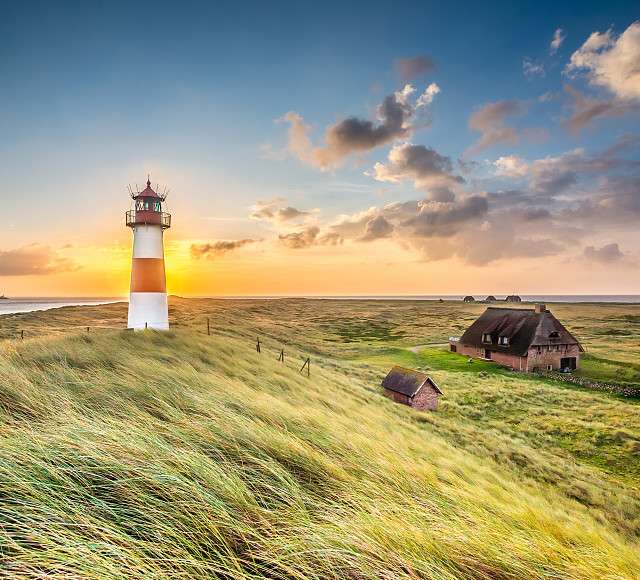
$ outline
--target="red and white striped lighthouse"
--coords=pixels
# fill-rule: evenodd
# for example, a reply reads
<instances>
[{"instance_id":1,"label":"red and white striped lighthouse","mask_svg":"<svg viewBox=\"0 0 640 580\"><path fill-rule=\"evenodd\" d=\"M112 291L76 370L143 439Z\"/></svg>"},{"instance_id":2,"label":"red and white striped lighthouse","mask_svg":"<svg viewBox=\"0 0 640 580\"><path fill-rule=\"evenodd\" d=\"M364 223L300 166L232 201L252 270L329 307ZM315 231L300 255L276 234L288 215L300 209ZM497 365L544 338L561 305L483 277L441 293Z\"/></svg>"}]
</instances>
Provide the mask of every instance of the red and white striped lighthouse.
<instances>
[{"instance_id":1,"label":"red and white striped lighthouse","mask_svg":"<svg viewBox=\"0 0 640 580\"><path fill-rule=\"evenodd\" d=\"M162 205L167 195L160 195L152 189L150 180L147 181L144 191L131 193L135 208L126 212L126 225L133 229L133 250L128 318L128 328L137 329L150 328L164 330L169 329L163 242L163 231L171 226L171 215L163 211Z\"/></svg>"}]
</instances>

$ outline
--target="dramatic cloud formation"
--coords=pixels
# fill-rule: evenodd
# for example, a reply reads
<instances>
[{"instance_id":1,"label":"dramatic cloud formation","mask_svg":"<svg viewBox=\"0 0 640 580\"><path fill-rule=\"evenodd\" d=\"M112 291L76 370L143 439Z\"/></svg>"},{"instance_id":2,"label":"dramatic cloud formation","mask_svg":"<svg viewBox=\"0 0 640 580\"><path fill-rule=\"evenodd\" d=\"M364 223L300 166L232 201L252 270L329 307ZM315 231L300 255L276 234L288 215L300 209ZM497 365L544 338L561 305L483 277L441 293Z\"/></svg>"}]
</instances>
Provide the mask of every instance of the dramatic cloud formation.
<instances>
[{"instance_id":1,"label":"dramatic cloud formation","mask_svg":"<svg viewBox=\"0 0 640 580\"><path fill-rule=\"evenodd\" d=\"M356 117L350 117L328 127L325 133L325 147L314 147L309 136L310 128L298 113L288 112L282 119L289 123L288 138L289 151L302 161L323 169L339 166L349 154L366 152L375 148L410 136L414 128L426 126L429 121L421 114L440 91L439 86L432 82L414 103L410 102L416 88L408 84L401 90L387 96L378 107L376 113L377 123ZM418 122L414 125L416 118Z\"/></svg>"},{"instance_id":2,"label":"dramatic cloud formation","mask_svg":"<svg viewBox=\"0 0 640 580\"><path fill-rule=\"evenodd\" d=\"M228 253L250 244L256 243L259 240L249 239L239 239L241 240L225 241L219 241L214 243L196 244L192 244L190 248L191 256L196 259L205 258L211 260L222 256Z\"/></svg>"},{"instance_id":3,"label":"dramatic cloud formation","mask_svg":"<svg viewBox=\"0 0 640 580\"><path fill-rule=\"evenodd\" d=\"M429 192L431 198L437 201L451 201L455 194L451 189L464 182L463 178L452 173L453 167L450 159L437 153L434 149L423 146L406 143L392 148L388 155L388 164L377 162L374 167L373 176L378 181L398 183L407 180L412 180L416 188L423 189Z\"/></svg>"},{"instance_id":4,"label":"dramatic cloud formation","mask_svg":"<svg viewBox=\"0 0 640 580\"><path fill-rule=\"evenodd\" d=\"M552 39L549 46L549 54L553 55L558 51L566 37L565 34L561 28L557 28L555 31Z\"/></svg>"},{"instance_id":5,"label":"dramatic cloud formation","mask_svg":"<svg viewBox=\"0 0 640 580\"><path fill-rule=\"evenodd\" d=\"M516 129L506 124L506 118L524 113L524 107L520 102L511 100L503 100L487 104L471 115L469 122L469 127L474 131L481 133L481 137L468 151L469 154L475 154L493 145L503 143L517 143L519 136Z\"/></svg>"},{"instance_id":6,"label":"dramatic cloud formation","mask_svg":"<svg viewBox=\"0 0 640 580\"><path fill-rule=\"evenodd\" d=\"M62 257L50 247L36 244L26 246L12 250L0 251L0 275L5 276L23 276L44 275L74 271L79 268L72 260Z\"/></svg>"},{"instance_id":7,"label":"dramatic cloud formation","mask_svg":"<svg viewBox=\"0 0 640 580\"><path fill-rule=\"evenodd\" d=\"M621 260L625 255L621 252L617 243L611 243L601 247L599 249L593 246L587 246L584 250L584 257L591 261L603 264L607 264Z\"/></svg>"},{"instance_id":8,"label":"dramatic cloud formation","mask_svg":"<svg viewBox=\"0 0 640 580\"><path fill-rule=\"evenodd\" d=\"M539 77L544 77L546 73L544 66L542 63L532 60L531 58L525 57L522 63L523 71L524 75L528 78Z\"/></svg>"},{"instance_id":9,"label":"dramatic cloud formation","mask_svg":"<svg viewBox=\"0 0 640 580\"><path fill-rule=\"evenodd\" d=\"M293 207L280 205L286 201L282 198L275 198L275 199L264 201L259 201L253 206L253 210L249 217L260 220L269 220L277 222L285 222L310 215L309 212L300 210Z\"/></svg>"},{"instance_id":10,"label":"dramatic cloud formation","mask_svg":"<svg viewBox=\"0 0 640 580\"><path fill-rule=\"evenodd\" d=\"M640 100L640 31L640 21L636 21L629 26L617 39L610 29L606 33L596 32L592 33L582 46L572 54L570 61L566 68L568 75L584 72L592 85L602 87L606 89L617 98L624 101Z\"/></svg>"},{"instance_id":11,"label":"dramatic cloud formation","mask_svg":"<svg viewBox=\"0 0 640 580\"><path fill-rule=\"evenodd\" d=\"M422 55L411 58L406 58L398 59L395 63L395 67L401 79L405 83L425 74L431 71L435 68L435 62L430 57Z\"/></svg>"}]
</instances>

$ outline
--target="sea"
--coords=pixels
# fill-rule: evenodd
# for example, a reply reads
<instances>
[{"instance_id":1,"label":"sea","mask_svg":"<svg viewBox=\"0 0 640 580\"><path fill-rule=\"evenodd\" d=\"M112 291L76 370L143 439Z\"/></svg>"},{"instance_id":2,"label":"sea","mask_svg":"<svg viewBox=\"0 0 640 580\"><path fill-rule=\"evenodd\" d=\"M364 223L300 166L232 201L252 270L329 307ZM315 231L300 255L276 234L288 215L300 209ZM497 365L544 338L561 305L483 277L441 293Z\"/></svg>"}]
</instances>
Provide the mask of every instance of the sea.
<instances>
[{"instance_id":1,"label":"sea","mask_svg":"<svg viewBox=\"0 0 640 580\"><path fill-rule=\"evenodd\" d=\"M79 297L59 297L55 298L37 297L0 299L0 315L45 310L67 306L99 305L127 301L124 297L85 298ZM405 301L418 300L448 300L459 301L463 299L463 295L334 295L319 296L315 295L277 296L213 296L209 298L238 300L295 298L337 300L401 300ZM565 303L618 303L627 304L640 303L640 295L597 295L520 295L524 302ZM478 294L473 297L480 302L487 296ZM504 299L505 295L494 295L499 301ZM201 295L199 298L208 298Z\"/></svg>"},{"instance_id":2,"label":"sea","mask_svg":"<svg viewBox=\"0 0 640 580\"><path fill-rule=\"evenodd\" d=\"M46 310L68 306L101 305L122 301L126 299L113 297L105 298L85 298L77 297L69 298L26 297L22 298L16 298L0 299L0 315Z\"/></svg>"}]
</instances>

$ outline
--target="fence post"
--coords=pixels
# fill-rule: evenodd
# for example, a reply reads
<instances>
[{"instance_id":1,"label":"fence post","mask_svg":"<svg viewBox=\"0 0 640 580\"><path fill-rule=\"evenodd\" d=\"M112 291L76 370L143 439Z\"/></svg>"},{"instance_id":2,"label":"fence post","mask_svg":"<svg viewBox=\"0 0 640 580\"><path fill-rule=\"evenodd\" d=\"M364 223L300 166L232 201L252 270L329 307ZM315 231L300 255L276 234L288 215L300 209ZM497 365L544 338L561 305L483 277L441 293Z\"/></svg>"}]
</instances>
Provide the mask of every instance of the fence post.
<instances>
[{"instance_id":1,"label":"fence post","mask_svg":"<svg viewBox=\"0 0 640 580\"><path fill-rule=\"evenodd\" d=\"M90 331L90 327L87 327L87 333L91 332Z\"/></svg>"},{"instance_id":2,"label":"fence post","mask_svg":"<svg viewBox=\"0 0 640 580\"><path fill-rule=\"evenodd\" d=\"M145 322L145 330L148 329L148 322Z\"/></svg>"},{"instance_id":3,"label":"fence post","mask_svg":"<svg viewBox=\"0 0 640 580\"><path fill-rule=\"evenodd\" d=\"M207 335L211 336L210 335L210 320L207 316Z\"/></svg>"},{"instance_id":4,"label":"fence post","mask_svg":"<svg viewBox=\"0 0 640 580\"><path fill-rule=\"evenodd\" d=\"M259 337L257 337L256 348L257 353L261 353L261 347Z\"/></svg>"},{"instance_id":5,"label":"fence post","mask_svg":"<svg viewBox=\"0 0 640 580\"><path fill-rule=\"evenodd\" d=\"M278 358L278 361L284 363L284 349L281 349L281 351Z\"/></svg>"},{"instance_id":6,"label":"fence post","mask_svg":"<svg viewBox=\"0 0 640 580\"><path fill-rule=\"evenodd\" d=\"M307 369L307 373L308 377L310 376L310 358L308 357L304 362L299 372L302 373L306 366Z\"/></svg>"},{"instance_id":7,"label":"fence post","mask_svg":"<svg viewBox=\"0 0 640 580\"><path fill-rule=\"evenodd\" d=\"M24 330L21 330L21 339L24 339Z\"/></svg>"}]
</instances>

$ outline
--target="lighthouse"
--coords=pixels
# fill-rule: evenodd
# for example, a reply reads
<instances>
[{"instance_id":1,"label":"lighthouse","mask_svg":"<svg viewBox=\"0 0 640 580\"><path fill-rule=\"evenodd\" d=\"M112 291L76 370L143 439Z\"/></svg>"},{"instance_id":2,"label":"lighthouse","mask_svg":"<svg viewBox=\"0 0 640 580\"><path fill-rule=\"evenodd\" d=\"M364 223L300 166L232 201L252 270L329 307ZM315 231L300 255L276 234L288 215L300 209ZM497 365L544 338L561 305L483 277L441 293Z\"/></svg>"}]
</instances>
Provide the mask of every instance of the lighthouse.
<instances>
[{"instance_id":1,"label":"lighthouse","mask_svg":"<svg viewBox=\"0 0 640 580\"><path fill-rule=\"evenodd\" d=\"M150 180L148 178L145 190L132 192L131 196L134 201L134 208L126 212L126 226L133 229L133 243L130 294L128 314L128 329L155 329L164 330L169 329L163 242L163 233L171 224L171 215L162 209L167 194L160 195L152 189Z\"/></svg>"}]
</instances>

